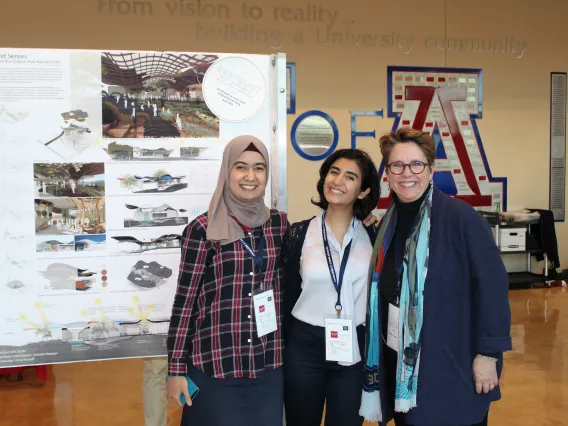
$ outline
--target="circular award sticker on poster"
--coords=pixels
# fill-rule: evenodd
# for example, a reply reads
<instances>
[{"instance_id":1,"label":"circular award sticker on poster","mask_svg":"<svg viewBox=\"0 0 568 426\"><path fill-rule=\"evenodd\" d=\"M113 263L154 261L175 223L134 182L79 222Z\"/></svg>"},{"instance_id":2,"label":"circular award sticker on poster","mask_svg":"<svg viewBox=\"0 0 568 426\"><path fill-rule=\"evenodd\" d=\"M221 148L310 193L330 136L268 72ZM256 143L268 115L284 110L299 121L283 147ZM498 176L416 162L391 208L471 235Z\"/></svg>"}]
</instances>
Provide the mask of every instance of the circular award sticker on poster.
<instances>
[{"instance_id":1,"label":"circular award sticker on poster","mask_svg":"<svg viewBox=\"0 0 568 426\"><path fill-rule=\"evenodd\" d=\"M204 100L210 110L221 120L232 122L241 122L249 120L260 111L265 101L267 93L267 86L266 81L260 69L248 59L240 57L227 57L218 60L208 69L204 77L202 88Z\"/></svg>"}]
</instances>

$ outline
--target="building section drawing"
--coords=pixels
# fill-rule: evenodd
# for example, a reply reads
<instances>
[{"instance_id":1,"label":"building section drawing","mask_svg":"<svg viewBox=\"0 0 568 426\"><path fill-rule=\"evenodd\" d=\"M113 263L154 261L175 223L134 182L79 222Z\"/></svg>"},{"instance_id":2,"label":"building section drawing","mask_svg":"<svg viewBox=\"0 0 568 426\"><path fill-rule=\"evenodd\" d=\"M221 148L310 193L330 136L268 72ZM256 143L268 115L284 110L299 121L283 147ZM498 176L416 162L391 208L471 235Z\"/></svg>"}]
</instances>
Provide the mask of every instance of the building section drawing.
<instances>
[{"instance_id":1,"label":"building section drawing","mask_svg":"<svg viewBox=\"0 0 568 426\"><path fill-rule=\"evenodd\" d=\"M143 198L147 201L160 199L150 194L157 194L164 195L169 194L184 195L184 202L189 201L194 205L193 199L210 196L204 203L208 205L210 197L214 192L219 175L220 166L219 162L209 161L202 161L198 163L187 161L175 163L158 161L150 163L130 163L126 164L108 163L106 171L106 197L112 197L122 195L149 195ZM131 201L138 198L126 198ZM188 194L191 198L185 198Z\"/></svg>"},{"instance_id":2,"label":"building section drawing","mask_svg":"<svg viewBox=\"0 0 568 426\"><path fill-rule=\"evenodd\" d=\"M176 226L187 225L189 222L188 217L180 215L188 211L185 209L175 209L168 204L164 204L153 206L141 206L130 204L125 204L125 206L130 212L129 217L124 219L124 228L147 227L170 226Z\"/></svg>"},{"instance_id":3,"label":"building section drawing","mask_svg":"<svg viewBox=\"0 0 568 426\"><path fill-rule=\"evenodd\" d=\"M194 167L200 172L207 163L201 163L197 166L189 162L181 162L173 163L158 161L150 163L134 162L126 164L120 163L108 163L106 171L106 193L107 197L126 195L149 195L143 199L153 201L169 194L182 195L194 193L192 181L193 177L192 171ZM128 197L124 200L140 199L143 197ZM160 194L158 197L152 194Z\"/></svg>"},{"instance_id":4,"label":"building section drawing","mask_svg":"<svg viewBox=\"0 0 568 426\"><path fill-rule=\"evenodd\" d=\"M101 70L103 87L102 96L103 137L116 139L135 138L214 138L219 136L219 119L213 115L204 101L201 84L206 71L219 57L215 55L191 54L153 53L103 52L101 56Z\"/></svg>"},{"instance_id":5,"label":"building section drawing","mask_svg":"<svg viewBox=\"0 0 568 426\"><path fill-rule=\"evenodd\" d=\"M143 147L138 141L126 142L119 142L121 143L113 142L109 143L105 149L109 157L114 160L119 161L180 161L180 148L167 142L153 144L145 143Z\"/></svg>"},{"instance_id":6,"label":"building section drawing","mask_svg":"<svg viewBox=\"0 0 568 426\"><path fill-rule=\"evenodd\" d=\"M133 236L113 236L112 238L121 244L125 246L125 251L132 253L141 253L165 249L179 249L181 246L181 235L177 234L166 234L154 239L147 239L141 240Z\"/></svg>"},{"instance_id":7,"label":"building section drawing","mask_svg":"<svg viewBox=\"0 0 568 426\"><path fill-rule=\"evenodd\" d=\"M121 340L129 339L134 336L145 335L167 335L169 327L169 318L157 319L148 320L126 321L111 320L110 319L92 322L77 322L65 325L62 329L62 341L71 344L106 345Z\"/></svg>"},{"instance_id":8,"label":"building section drawing","mask_svg":"<svg viewBox=\"0 0 568 426\"><path fill-rule=\"evenodd\" d=\"M188 187L186 176L173 176L162 171L158 171L152 176L140 176L128 174L118 178L122 186L134 193L150 193L173 192L179 191Z\"/></svg>"},{"instance_id":9,"label":"building section drawing","mask_svg":"<svg viewBox=\"0 0 568 426\"><path fill-rule=\"evenodd\" d=\"M101 297L96 297L93 305L85 307L80 315L84 318L73 322L61 322L54 318L58 307L52 306L50 311L48 303L38 301L34 302L29 311L21 313L17 318L17 322L22 328L22 338L20 346L25 345L31 348L41 348L48 351L57 346L61 352L73 351L72 346L81 345L97 346L101 350L109 350L106 346L123 341L134 339L138 336L167 335L169 326L169 318L162 313L163 307L150 304L142 304L138 296L133 296L131 301L125 300L124 305L112 306L105 304ZM134 340L133 345L140 344ZM87 350L86 346L82 350Z\"/></svg>"},{"instance_id":10,"label":"building section drawing","mask_svg":"<svg viewBox=\"0 0 568 426\"><path fill-rule=\"evenodd\" d=\"M82 344L100 346L131 338L135 336L156 334L161 335L167 334L169 326L169 318L154 314L154 305L141 305L139 296L133 296L132 301L133 305L106 309L100 296L95 299L95 306L88 310L84 310L82 314L84 320L63 325L61 331L61 340L66 343L77 345ZM117 318L116 314L120 311L127 312L127 317Z\"/></svg>"}]
</instances>

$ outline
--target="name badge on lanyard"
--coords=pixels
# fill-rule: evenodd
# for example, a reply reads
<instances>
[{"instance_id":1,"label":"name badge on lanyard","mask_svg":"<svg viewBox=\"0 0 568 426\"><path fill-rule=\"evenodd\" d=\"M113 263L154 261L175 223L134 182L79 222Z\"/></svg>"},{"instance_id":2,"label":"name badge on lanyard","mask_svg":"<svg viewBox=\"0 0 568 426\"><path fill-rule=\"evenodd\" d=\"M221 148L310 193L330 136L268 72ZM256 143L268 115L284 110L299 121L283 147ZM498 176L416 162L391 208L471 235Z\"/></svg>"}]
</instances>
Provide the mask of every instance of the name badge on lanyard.
<instances>
[{"instance_id":1,"label":"name badge on lanyard","mask_svg":"<svg viewBox=\"0 0 568 426\"><path fill-rule=\"evenodd\" d=\"M253 291L253 300L256 326L258 338L278 330L277 329L276 313L274 295L273 289L266 290L264 281L262 281L260 288ZM261 274L264 261L264 253L265 239L262 233L258 245L258 252L255 254L254 250L248 245L244 239L240 239L240 242L253 259L257 268L257 273Z\"/></svg>"},{"instance_id":2,"label":"name badge on lanyard","mask_svg":"<svg viewBox=\"0 0 568 426\"><path fill-rule=\"evenodd\" d=\"M403 267L402 263L396 265L396 273L397 279L396 296L395 300L390 301L388 309L387 336L387 346L396 351L399 352L400 348L399 347L400 328L399 324L400 310L399 306L400 302L401 283ZM398 240L395 240L395 255L397 259L402 259L404 253L405 247L401 247Z\"/></svg>"},{"instance_id":3,"label":"name badge on lanyard","mask_svg":"<svg viewBox=\"0 0 568 426\"><path fill-rule=\"evenodd\" d=\"M399 307L393 304L394 303L389 303L388 315L387 334L387 345L392 349L399 352L399 311L400 313Z\"/></svg>"},{"instance_id":4,"label":"name badge on lanyard","mask_svg":"<svg viewBox=\"0 0 568 426\"><path fill-rule=\"evenodd\" d=\"M261 337L277 330L276 312L274 298L274 293L272 289L256 293L253 296L255 315L255 319L258 337Z\"/></svg>"},{"instance_id":5,"label":"name badge on lanyard","mask_svg":"<svg viewBox=\"0 0 568 426\"><path fill-rule=\"evenodd\" d=\"M325 222L325 213L322 218L322 234L327 263L332 281L337 293L337 301L335 305L336 316L325 317L326 349L326 360L331 361L353 363L353 342L354 322L352 317L341 317L342 306L341 303L341 290L343 283L343 279L350 252L352 242L351 240L345 249L339 272L339 280L336 274L329 244Z\"/></svg>"},{"instance_id":6,"label":"name badge on lanyard","mask_svg":"<svg viewBox=\"0 0 568 426\"><path fill-rule=\"evenodd\" d=\"M354 359L353 354L353 320L346 318L337 318L334 316L325 317L326 349L326 360L338 362L353 363Z\"/></svg>"}]
</instances>

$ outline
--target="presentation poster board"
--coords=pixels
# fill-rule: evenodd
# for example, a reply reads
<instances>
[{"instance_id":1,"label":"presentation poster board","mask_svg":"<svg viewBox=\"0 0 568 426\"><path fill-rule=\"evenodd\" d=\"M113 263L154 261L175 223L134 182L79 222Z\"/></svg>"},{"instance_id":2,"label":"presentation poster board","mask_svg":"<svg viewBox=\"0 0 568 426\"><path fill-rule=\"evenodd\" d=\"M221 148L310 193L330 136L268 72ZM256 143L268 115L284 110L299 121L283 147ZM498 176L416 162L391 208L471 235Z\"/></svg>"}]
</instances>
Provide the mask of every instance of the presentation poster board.
<instances>
[{"instance_id":1,"label":"presentation poster board","mask_svg":"<svg viewBox=\"0 0 568 426\"><path fill-rule=\"evenodd\" d=\"M0 368L7 367L165 355L167 333L180 262L181 232L197 216L206 212L218 178L223 148L235 135L252 134L267 144L276 173L266 192L266 205L274 205L284 192L278 185L285 180L285 148L286 92L278 89L286 84L285 55L243 55L212 53L10 49L0 49L0 252Z\"/></svg>"}]
</instances>

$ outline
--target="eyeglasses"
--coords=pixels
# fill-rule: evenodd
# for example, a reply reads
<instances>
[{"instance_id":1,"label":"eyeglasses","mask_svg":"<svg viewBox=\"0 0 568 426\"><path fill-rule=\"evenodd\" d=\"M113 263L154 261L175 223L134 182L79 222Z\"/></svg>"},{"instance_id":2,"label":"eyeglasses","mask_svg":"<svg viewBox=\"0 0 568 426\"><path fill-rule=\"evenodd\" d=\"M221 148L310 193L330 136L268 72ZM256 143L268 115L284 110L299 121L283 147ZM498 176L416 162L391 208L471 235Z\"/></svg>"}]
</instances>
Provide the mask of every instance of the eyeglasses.
<instances>
[{"instance_id":1,"label":"eyeglasses","mask_svg":"<svg viewBox=\"0 0 568 426\"><path fill-rule=\"evenodd\" d=\"M407 164L406 164L399 161L388 164L387 168L388 168L390 172L396 175L399 175L403 173L406 167L409 167L409 170L414 174L420 174L424 171L427 164L423 162L419 161L412 161L411 163Z\"/></svg>"}]
</instances>

